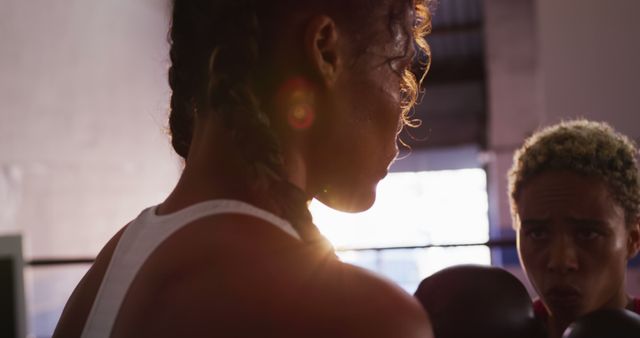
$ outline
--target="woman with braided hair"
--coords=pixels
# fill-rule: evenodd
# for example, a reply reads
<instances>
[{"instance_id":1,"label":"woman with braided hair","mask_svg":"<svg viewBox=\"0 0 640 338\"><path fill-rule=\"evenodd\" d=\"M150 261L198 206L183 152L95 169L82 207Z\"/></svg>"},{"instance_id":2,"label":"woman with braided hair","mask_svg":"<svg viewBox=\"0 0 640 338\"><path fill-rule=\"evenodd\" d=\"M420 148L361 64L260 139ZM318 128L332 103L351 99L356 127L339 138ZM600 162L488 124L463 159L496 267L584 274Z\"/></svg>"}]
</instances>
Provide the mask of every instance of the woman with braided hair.
<instances>
[{"instance_id":1,"label":"woman with braided hair","mask_svg":"<svg viewBox=\"0 0 640 338\"><path fill-rule=\"evenodd\" d=\"M172 89L170 123L173 148L186 160L183 173L173 192L159 205L146 209L109 241L67 302L54 337L432 337L428 316L416 301L397 286L362 269L340 262L328 243L313 224L307 205L313 197L339 210L360 211L369 208L375 199L375 187L397 154L396 137L404 124L412 124L407 113L415 101L419 80L409 71L417 48L429 53L424 37L431 27L427 4L417 0L253 0L173 0L169 81Z\"/></svg>"}]
</instances>

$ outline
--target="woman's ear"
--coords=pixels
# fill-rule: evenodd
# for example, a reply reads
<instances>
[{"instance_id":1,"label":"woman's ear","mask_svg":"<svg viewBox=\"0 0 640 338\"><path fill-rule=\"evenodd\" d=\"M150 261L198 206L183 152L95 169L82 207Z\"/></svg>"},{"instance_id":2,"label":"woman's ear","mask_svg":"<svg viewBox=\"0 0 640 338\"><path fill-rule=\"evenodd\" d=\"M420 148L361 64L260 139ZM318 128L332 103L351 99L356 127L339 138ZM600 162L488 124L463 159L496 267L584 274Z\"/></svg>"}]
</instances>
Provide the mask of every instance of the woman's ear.
<instances>
[{"instance_id":1,"label":"woman's ear","mask_svg":"<svg viewBox=\"0 0 640 338\"><path fill-rule=\"evenodd\" d=\"M335 83L338 76L342 69L343 60L344 56L340 47L340 36L334 20L327 16L323 15L319 15L312 18L307 24L304 37L304 47L308 58L313 69L320 77L326 86L331 86Z\"/></svg>"},{"instance_id":2,"label":"woman's ear","mask_svg":"<svg viewBox=\"0 0 640 338\"><path fill-rule=\"evenodd\" d=\"M628 259L631 259L637 255L640 250L640 217L637 217L635 221L631 226L628 233Z\"/></svg>"}]
</instances>

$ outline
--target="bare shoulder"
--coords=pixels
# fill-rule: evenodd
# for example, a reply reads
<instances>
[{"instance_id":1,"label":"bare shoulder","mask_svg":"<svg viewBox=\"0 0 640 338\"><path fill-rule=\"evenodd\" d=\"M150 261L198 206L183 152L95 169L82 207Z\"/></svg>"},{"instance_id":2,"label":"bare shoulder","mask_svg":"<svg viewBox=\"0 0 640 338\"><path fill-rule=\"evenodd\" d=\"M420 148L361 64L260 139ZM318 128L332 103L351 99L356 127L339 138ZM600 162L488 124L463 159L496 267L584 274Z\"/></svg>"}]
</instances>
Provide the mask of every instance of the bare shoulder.
<instances>
[{"instance_id":1,"label":"bare shoulder","mask_svg":"<svg viewBox=\"0 0 640 338\"><path fill-rule=\"evenodd\" d=\"M94 300L112 256L114 250L126 226L125 226L113 236L101 250L92 266L80 281L72 293L64 308L59 321L54 332L53 337L79 337L84 327L87 318L93 304Z\"/></svg>"},{"instance_id":2,"label":"bare shoulder","mask_svg":"<svg viewBox=\"0 0 640 338\"><path fill-rule=\"evenodd\" d=\"M397 286L365 270L340 262L332 252L325 252L305 244L263 221L240 215L212 216L193 223L170 237L149 259L132 285L114 328L114 335L143 337L198 336L214 332L221 336L248 337L431 337L429 320L418 302Z\"/></svg>"},{"instance_id":3,"label":"bare shoulder","mask_svg":"<svg viewBox=\"0 0 640 338\"><path fill-rule=\"evenodd\" d=\"M432 337L431 323L427 315L417 300L395 284L364 269L347 264L341 263L341 267L335 268L340 271L334 275L342 276L342 281L338 281L333 286L345 301L339 302L338 306L347 306L350 315L360 319L354 321L351 328L353 332L345 332L345 336L388 337Z\"/></svg>"}]
</instances>

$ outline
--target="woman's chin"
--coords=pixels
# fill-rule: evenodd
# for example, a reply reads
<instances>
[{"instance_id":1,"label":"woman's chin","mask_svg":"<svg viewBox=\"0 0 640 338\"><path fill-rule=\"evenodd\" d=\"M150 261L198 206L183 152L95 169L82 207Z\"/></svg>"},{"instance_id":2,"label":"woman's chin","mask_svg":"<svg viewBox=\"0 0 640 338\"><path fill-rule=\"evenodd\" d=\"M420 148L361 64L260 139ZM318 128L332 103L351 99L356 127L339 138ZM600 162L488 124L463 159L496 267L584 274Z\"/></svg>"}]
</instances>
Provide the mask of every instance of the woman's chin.
<instances>
[{"instance_id":1,"label":"woman's chin","mask_svg":"<svg viewBox=\"0 0 640 338\"><path fill-rule=\"evenodd\" d=\"M337 194L323 194L316 196L319 201L331 208L339 211L351 213L356 213L366 211L374 204L376 197L375 187L370 191L367 192L361 191L355 194L352 189L351 193Z\"/></svg>"}]
</instances>

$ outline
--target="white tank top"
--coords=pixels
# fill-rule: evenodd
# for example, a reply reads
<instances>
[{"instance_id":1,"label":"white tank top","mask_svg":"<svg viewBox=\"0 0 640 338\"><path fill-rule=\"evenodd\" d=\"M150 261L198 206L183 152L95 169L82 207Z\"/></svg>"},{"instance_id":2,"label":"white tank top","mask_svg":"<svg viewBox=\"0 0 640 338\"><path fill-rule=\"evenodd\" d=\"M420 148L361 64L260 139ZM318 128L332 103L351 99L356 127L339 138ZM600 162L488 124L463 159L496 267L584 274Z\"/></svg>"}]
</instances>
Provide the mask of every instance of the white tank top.
<instances>
[{"instance_id":1,"label":"white tank top","mask_svg":"<svg viewBox=\"0 0 640 338\"><path fill-rule=\"evenodd\" d=\"M118 312L130 285L140 268L152 252L166 239L174 232L198 219L211 215L232 213L249 215L267 221L296 239L301 239L290 223L266 211L240 201L232 200L210 200L193 205L171 214L163 215L156 215L156 206L145 209L140 215L127 226L118 242L103 278L83 330L81 337L88 338L109 337Z\"/></svg>"}]
</instances>

